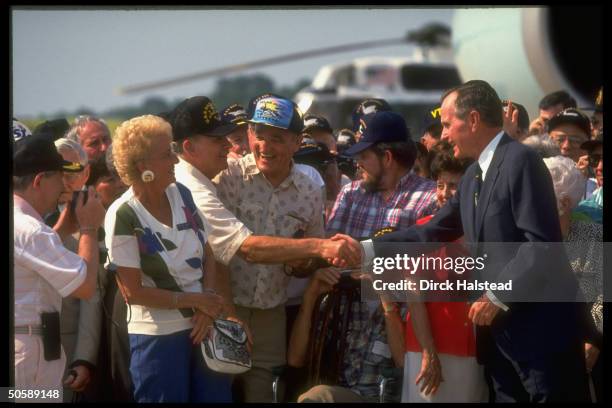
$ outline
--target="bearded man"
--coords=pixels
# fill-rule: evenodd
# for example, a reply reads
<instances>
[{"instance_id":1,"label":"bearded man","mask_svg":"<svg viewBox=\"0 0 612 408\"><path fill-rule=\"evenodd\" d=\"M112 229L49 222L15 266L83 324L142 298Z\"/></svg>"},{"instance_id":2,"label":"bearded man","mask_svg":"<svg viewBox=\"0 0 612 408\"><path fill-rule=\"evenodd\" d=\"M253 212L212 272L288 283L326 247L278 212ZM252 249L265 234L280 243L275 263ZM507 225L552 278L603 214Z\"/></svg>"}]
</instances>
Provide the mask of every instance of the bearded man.
<instances>
[{"instance_id":1,"label":"bearded man","mask_svg":"<svg viewBox=\"0 0 612 408\"><path fill-rule=\"evenodd\" d=\"M361 140L343 154L354 156L361 171L361 179L345 185L339 194L327 221L326 232L328 236L340 232L356 239L365 239L382 228L392 226L397 229L404 229L414 224L416 220L426 215L433 214L436 210L436 185L434 181L417 176L411 171L416 158L416 146L412 140L404 119L399 114L389 111L382 111L366 115L363 119L363 131Z\"/></svg>"}]
</instances>

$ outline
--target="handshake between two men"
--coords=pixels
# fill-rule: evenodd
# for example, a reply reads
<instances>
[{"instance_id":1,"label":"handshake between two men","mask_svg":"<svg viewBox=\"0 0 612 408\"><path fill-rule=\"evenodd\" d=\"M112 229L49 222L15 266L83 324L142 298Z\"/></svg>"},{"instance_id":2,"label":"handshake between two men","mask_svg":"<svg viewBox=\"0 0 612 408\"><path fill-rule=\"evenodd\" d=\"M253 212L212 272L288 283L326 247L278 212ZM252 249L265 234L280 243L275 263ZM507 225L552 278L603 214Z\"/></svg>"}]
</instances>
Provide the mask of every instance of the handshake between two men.
<instances>
[{"instance_id":1,"label":"handshake between two men","mask_svg":"<svg viewBox=\"0 0 612 408\"><path fill-rule=\"evenodd\" d=\"M289 274L296 277L304 277L308 276L316 270L320 268L331 266L342 268L350 268L360 266L363 257L361 244L350 236L342 234L336 234L328 239L310 238L305 238L293 240L300 248L300 253L307 256L298 256L299 259L285 259L284 263L290 270ZM283 248L284 256L290 257L290 246Z\"/></svg>"},{"instance_id":2,"label":"handshake between two men","mask_svg":"<svg viewBox=\"0 0 612 408\"><path fill-rule=\"evenodd\" d=\"M330 265L342 268L358 266L361 264L363 253L363 249L359 241L347 235L338 233L325 241L324 250L321 257L326 260Z\"/></svg>"}]
</instances>

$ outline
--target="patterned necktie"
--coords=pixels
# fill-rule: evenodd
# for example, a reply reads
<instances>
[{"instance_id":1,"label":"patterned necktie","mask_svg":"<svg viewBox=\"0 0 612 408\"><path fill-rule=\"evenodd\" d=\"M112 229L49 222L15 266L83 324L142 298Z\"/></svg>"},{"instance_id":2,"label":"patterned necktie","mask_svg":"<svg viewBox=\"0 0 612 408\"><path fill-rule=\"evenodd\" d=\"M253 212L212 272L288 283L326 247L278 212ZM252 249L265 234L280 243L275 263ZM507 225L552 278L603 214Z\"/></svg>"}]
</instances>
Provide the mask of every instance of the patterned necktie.
<instances>
[{"instance_id":1,"label":"patterned necktie","mask_svg":"<svg viewBox=\"0 0 612 408\"><path fill-rule=\"evenodd\" d=\"M475 178L475 184L476 182L474 193L474 201L475 207L477 206L480 192L482 184L482 170L478 164L477 163Z\"/></svg>"}]
</instances>

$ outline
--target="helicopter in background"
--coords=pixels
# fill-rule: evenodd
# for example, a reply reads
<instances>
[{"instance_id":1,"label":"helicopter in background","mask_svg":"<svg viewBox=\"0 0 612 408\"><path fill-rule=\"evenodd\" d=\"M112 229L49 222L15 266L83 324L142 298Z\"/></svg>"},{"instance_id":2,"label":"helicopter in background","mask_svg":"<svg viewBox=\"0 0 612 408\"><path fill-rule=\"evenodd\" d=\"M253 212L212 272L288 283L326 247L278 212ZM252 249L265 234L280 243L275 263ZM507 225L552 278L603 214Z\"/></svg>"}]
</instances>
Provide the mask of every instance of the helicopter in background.
<instances>
[{"instance_id":1,"label":"helicopter in background","mask_svg":"<svg viewBox=\"0 0 612 408\"><path fill-rule=\"evenodd\" d=\"M502 99L509 99L524 105L532 118L537 117L539 100L548 93L564 89L574 96L581 108L590 106L603 82L603 33L602 8L598 6L567 7L491 8L484 9L468 8L455 10L451 29L445 25L434 23L408 33L404 37L328 47L242 63L175 78L121 88L120 93L133 93L211 77L242 72L246 70L318 56L398 44L413 44L416 49L411 57L366 57L322 67L310 85L299 92L294 99L303 112L324 114L335 128L351 127L351 113L358 103L367 98L381 98L387 100L394 110L402 113L416 136L424 113L437 104L442 93L451 87L473 79L486 80L495 88Z\"/></svg>"},{"instance_id":2,"label":"helicopter in background","mask_svg":"<svg viewBox=\"0 0 612 408\"><path fill-rule=\"evenodd\" d=\"M420 134L423 116L440 102L440 97L444 91L462 83L457 67L450 59L442 60L425 55L421 48L417 48L412 57L368 57L358 58L348 62L323 66L316 75L311 85L297 93L294 99L302 111L325 116L334 128L352 128L352 112L360 102L368 98L380 98L386 100L395 111L403 115L414 134Z\"/></svg>"},{"instance_id":3,"label":"helicopter in background","mask_svg":"<svg viewBox=\"0 0 612 408\"><path fill-rule=\"evenodd\" d=\"M452 50L450 46L451 32L450 28L440 23L431 23L417 30L408 32L404 37L328 47L219 68L186 76L127 87L119 93L133 93L216 76L237 73L249 69L323 55L400 44L413 44L415 49L411 57L363 57L340 63L326 65L320 68L309 86L299 91L294 99L303 113L313 113L325 116L334 129L352 128L352 112L359 103L368 98L380 98L386 100L394 110L402 114L411 127L420 126L425 113L439 103L440 97L445 90L461 83L461 78L453 60Z\"/></svg>"}]
</instances>

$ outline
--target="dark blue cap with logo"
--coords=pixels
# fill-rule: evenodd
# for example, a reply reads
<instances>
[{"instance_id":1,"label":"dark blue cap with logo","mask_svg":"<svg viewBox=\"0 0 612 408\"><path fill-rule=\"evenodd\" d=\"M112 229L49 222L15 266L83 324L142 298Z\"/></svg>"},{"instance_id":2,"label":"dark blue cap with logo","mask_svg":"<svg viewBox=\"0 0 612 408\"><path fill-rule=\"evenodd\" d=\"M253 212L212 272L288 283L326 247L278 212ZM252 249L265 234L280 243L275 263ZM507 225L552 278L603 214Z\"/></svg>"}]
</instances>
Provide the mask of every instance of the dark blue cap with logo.
<instances>
[{"instance_id":1,"label":"dark blue cap with logo","mask_svg":"<svg viewBox=\"0 0 612 408\"><path fill-rule=\"evenodd\" d=\"M361 132L360 128L362 124L362 120L366 115L382 111L392 111L391 107L388 102L383 99L377 98L370 98L361 102L354 110L352 114L353 130L355 132Z\"/></svg>"},{"instance_id":2,"label":"dark blue cap with logo","mask_svg":"<svg viewBox=\"0 0 612 408\"><path fill-rule=\"evenodd\" d=\"M238 126L245 125L247 124L247 113L243 106L236 104L230 104L221 110L221 121L232 123Z\"/></svg>"},{"instance_id":3,"label":"dark blue cap with logo","mask_svg":"<svg viewBox=\"0 0 612 408\"><path fill-rule=\"evenodd\" d=\"M333 133L333 129L326 118L320 115L306 114L303 119L304 119L304 127L303 131L308 132L312 130L321 130Z\"/></svg>"},{"instance_id":4,"label":"dark blue cap with logo","mask_svg":"<svg viewBox=\"0 0 612 408\"><path fill-rule=\"evenodd\" d=\"M410 133L403 117L397 113L390 111L380 111L375 113L369 114L363 117L362 134L360 141L344 152L345 155L353 156L370 147L378 143L408 142L412 141Z\"/></svg>"},{"instance_id":5,"label":"dark blue cap with logo","mask_svg":"<svg viewBox=\"0 0 612 408\"><path fill-rule=\"evenodd\" d=\"M424 131L428 131L432 126L439 125L441 126L441 121L440 106L436 106L428 110L423 119L423 127Z\"/></svg>"}]
</instances>

